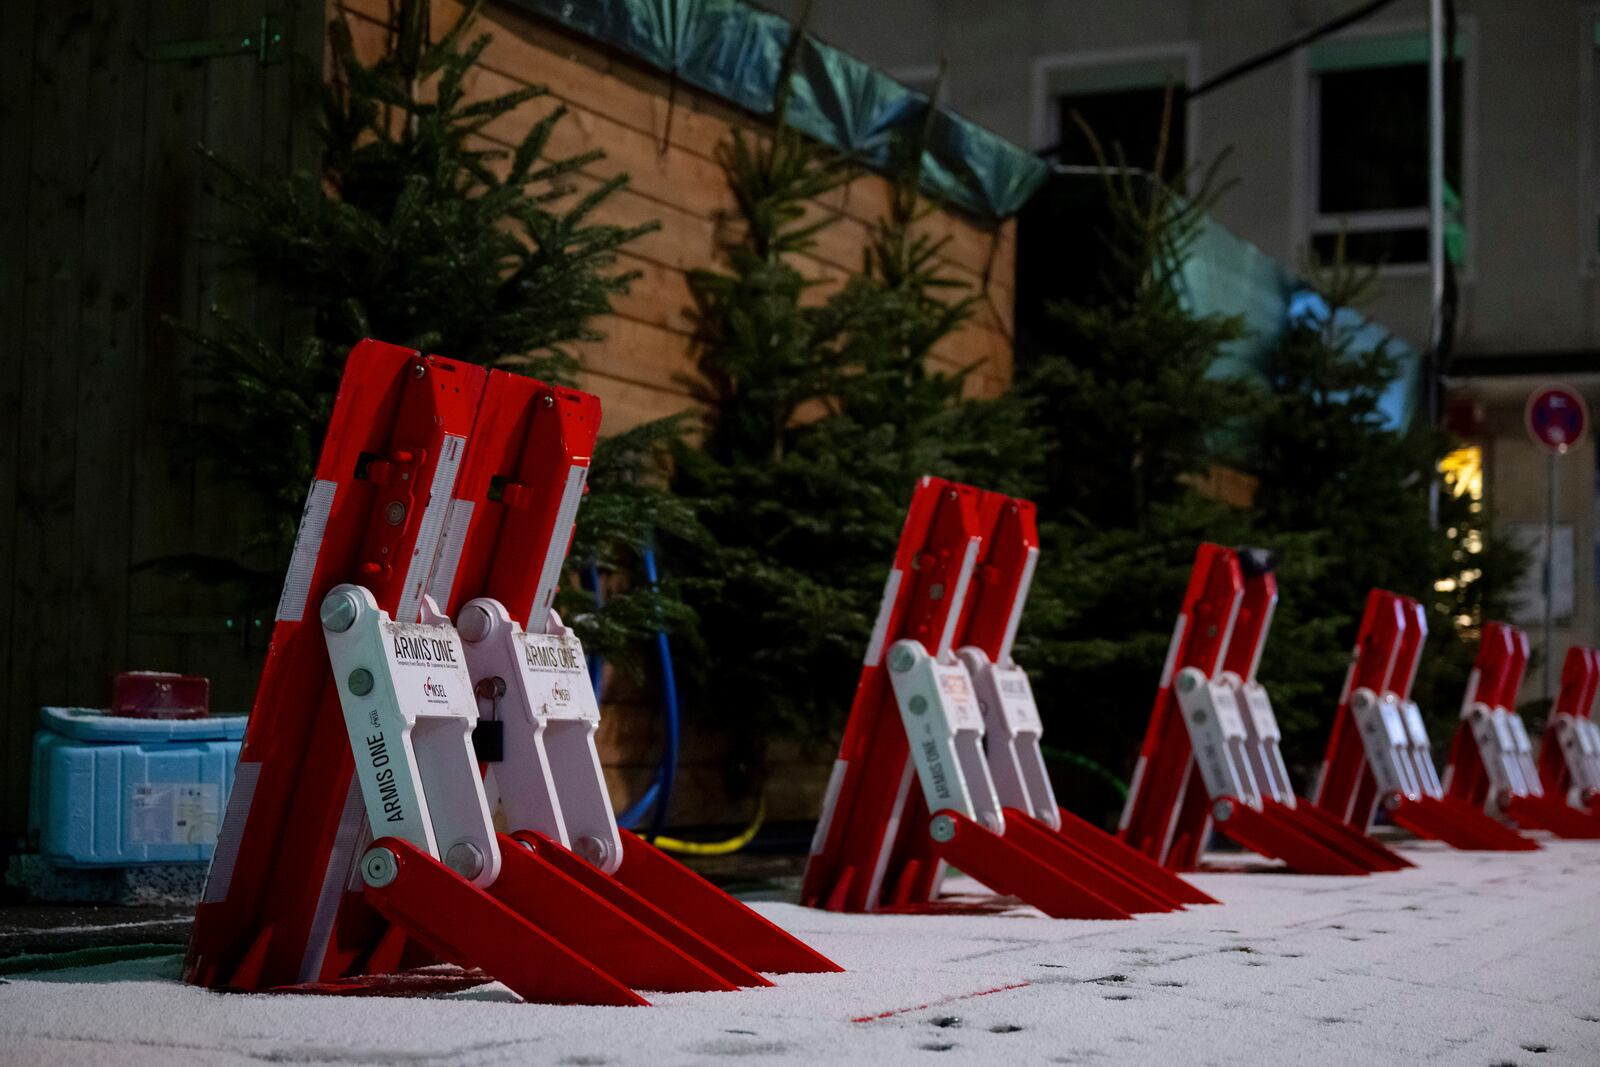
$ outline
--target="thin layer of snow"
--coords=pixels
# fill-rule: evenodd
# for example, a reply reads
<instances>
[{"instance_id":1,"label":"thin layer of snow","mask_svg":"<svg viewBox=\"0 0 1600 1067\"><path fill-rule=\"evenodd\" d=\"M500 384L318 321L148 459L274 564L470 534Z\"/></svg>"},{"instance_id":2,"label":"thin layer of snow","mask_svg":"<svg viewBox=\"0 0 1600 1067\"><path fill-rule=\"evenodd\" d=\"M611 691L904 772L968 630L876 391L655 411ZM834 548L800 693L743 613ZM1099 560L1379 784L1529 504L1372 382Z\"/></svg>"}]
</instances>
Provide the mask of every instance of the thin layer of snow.
<instances>
[{"instance_id":1,"label":"thin layer of snow","mask_svg":"<svg viewBox=\"0 0 1600 1067\"><path fill-rule=\"evenodd\" d=\"M429 1000L214 994L180 984L175 957L11 978L0 989L0 1062L142 1064L332 1063L337 1064L559 1064L816 1063L1356 1064L1600 1064L1600 842L1547 841L1541 852L1465 854L1422 843L1404 846L1419 868L1364 878L1307 877L1275 873L1211 873L1194 880L1226 904L1123 922L1055 921L1023 908L999 915L843 916L766 902L758 908L849 969L844 975L780 976L775 988L734 993L657 995L650 1009L526 1006L496 985Z\"/></svg>"}]
</instances>

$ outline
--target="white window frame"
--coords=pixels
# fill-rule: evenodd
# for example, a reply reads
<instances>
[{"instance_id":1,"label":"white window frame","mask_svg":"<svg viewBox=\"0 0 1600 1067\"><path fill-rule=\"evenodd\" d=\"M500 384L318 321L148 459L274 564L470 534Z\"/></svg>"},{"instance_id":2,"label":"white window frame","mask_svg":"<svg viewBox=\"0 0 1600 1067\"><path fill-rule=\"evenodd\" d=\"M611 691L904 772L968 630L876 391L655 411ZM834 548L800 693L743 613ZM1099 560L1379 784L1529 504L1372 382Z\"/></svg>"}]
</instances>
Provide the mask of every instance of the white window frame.
<instances>
[{"instance_id":1,"label":"white window frame","mask_svg":"<svg viewBox=\"0 0 1600 1067\"><path fill-rule=\"evenodd\" d=\"M1052 74L1063 71L1129 66L1157 61L1179 60L1183 66L1186 86L1197 85L1200 72L1200 45L1191 41L1175 41L1121 48L1094 49L1049 54L1035 57L1031 65L1031 136L1036 152L1051 147L1059 140L1061 119L1059 98L1051 90ZM1186 104L1185 127L1185 166L1192 166L1197 159L1200 140L1199 101L1191 101Z\"/></svg>"},{"instance_id":2,"label":"white window frame","mask_svg":"<svg viewBox=\"0 0 1600 1067\"><path fill-rule=\"evenodd\" d=\"M1296 53L1296 86L1302 95L1296 110L1304 122L1296 138L1300 156L1301 194L1296 209L1297 245L1308 255L1314 238L1339 233L1387 232L1407 228L1428 228L1430 219L1426 203L1418 208L1327 214L1319 212L1320 184L1321 73L1311 65L1309 48ZM1461 221L1467 235L1464 261L1457 266L1458 281L1467 282L1474 279L1476 202L1472 194L1477 185L1476 61L1478 46L1475 16L1465 15L1458 17L1457 34L1462 55L1460 119L1460 195L1463 205ZM1412 19L1357 27L1327 39L1332 42L1408 36L1427 32L1427 22ZM1430 268L1426 259L1403 263L1385 263L1378 269L1381 277L1427 276Z\"/></svg>"}]
</instances>

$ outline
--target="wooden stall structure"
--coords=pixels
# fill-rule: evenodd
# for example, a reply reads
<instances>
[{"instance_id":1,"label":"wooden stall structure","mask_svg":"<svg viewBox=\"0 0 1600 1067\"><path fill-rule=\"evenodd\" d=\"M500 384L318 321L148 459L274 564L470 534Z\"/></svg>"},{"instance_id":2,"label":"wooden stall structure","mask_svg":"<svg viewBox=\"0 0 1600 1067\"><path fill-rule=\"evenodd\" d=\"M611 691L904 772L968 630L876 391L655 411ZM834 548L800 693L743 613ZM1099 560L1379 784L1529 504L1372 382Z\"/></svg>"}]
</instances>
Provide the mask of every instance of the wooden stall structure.
<instances>
[{"instance_id":1,"label":"wooden stall structure","mask_svg":"<svg viewBox=\"0 0 1600 1067\"><path fill-rule=\"evenodd\" d=\"M174 0L16 0L0 40L0 315L6 341L0 398L14 419L0 441L0 665L0 833L18 834L25 821L29 742L41 704L104 705L114 671L130 668L192 671L212 677L214 708L247 707L270 623L218 611L205 586L150 569L151 561L186 553L228 554L241 542L251 516L225 481L199 463L184 429L197 407L189 353L169 321L199 322L216 310L247 318L275 336L293 336L285 309L249 278L228 272L200 235L225 217L196 145L267 172L316 164L290 57L323 55L327 20L346 16L361 51L381 51L393 14L391 0L217 0L203 5ZM552 106L568 107L550 150L560 156L601 148L607 154L577 179L580 186L626 171L630 186L602 207L604 222L661 224L623 253L623 266L643 275L599 326L606 340L580 345L583 386L601 395L610 432L689 407L694 361L686 271L716 265L732 202L716 156L733 127L758 129L761 120L548 20L491 2L479 25L494 36L471 86L484 97L527 83L552 91L486 130L489 139L509 144ZM979 314L934 358L947 369L979 364L968 383L977 394L997 394L1010 383L1015 226L942 210L924 224L944 236L949 269L982 296ZM804 264L820 297L860 268L869 230L887 208L888 185L866 173L814 208L842 215ZM641 773L656 759L649 730L618 734L625 716L613 714L605 738L617 770ZM688 755L683 796L717 786L715 742ZM447 25L460 9L452 0L434 0L435 24Z\"/></svg>"}]
</instances>

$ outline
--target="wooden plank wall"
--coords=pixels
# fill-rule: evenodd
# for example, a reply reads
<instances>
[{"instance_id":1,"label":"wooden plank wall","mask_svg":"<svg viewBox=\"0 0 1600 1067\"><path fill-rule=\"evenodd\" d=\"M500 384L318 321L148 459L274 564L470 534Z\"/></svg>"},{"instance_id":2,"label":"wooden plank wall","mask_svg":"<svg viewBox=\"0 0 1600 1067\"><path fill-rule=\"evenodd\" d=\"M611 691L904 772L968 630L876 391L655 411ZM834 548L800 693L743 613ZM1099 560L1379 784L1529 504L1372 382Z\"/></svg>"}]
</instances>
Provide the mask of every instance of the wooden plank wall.
<instances>
[{"instance_id":1,"label":"wooden plank wall","mask_svg":"<svg viewBox=\"0 0 1600 1067\"><path fill-rule=\"evenodd\" d=\"M719 248L731 235L732 198L716 156L734 128L757 129L754 119L684 85L673 89L663 74L507 4L490 4L477 29L493 36L469 87L472 95L485 98L536 83L551 93L485 129L487 141L508 148L557 105L570 112L556 127L550 151L563 157L601 148L606 158L586 169L579 184L584 188L624 171L630 183L596 215L624 226L658 219L661 229L635 242L622 257L622 265L643 275L598 325L606 339L579 346L583 385L602 398L607 429L613 432L692 406L687 382L695 375L687 271L719 265ZM931 233L949 237L944 252L948 271L983 296L976 316L934 359L946 369L981 364L969 379L971 393L995 396L1010 384L1015 223L996 225L941 211L923 223ZM871 228L886 212L889 187L883 179L866 173L812 208L812 216L840 215L799 266L817 284L810 295L820 301L861 267ZM599 743L618 804L638 794L651 779L662 741L655 699L610 679ZM744 818L750 806L732 772L726 739L697 730L684 738L671 817L681 823L735 823ZM815 819L834 752L782 745L769 754L769 780L783 785L767 791L767 814L778 821ZM370 58L381 54L394 16L392 0L330 0L330 12L348 17L359 53ZM454 0L433 0L433 31L441 34L460 13Z\"/></svg>"},{"instance_id":2,"label":"wooden plank wall","mask_svg":"<svg viewBox=\"0 0 1600 1067\"><path fill-rule=\"evenodd\" d=\"M717 265L734 204L716 156L734 126L755 130L756 122L728 105L684 85L673 88L665 75L508 4L490 4L477 27L493 37L472 82L472 95L487 97L530 84L547 86L551 93L485 129L490 142L512 145L533 123L559 105L570 113L556 128L550 151L563 157L601 148L606 157L583 172L588 185L625 171L630 186L606 204L597 217L620 225L659 220L660 230L637 241L623 257L623 265L644 275L616 306L616 314L598 323L606 340L580 346L585 386L602 397L607 428L614 432L690 405L685 379L694 373L686 271ZM1003 391L1010 379L1015 225L995 225L948 212L932 215L925 224L931 232L950 237L945 252L950 272L984 296L979 312L965 330L937 355L937 362L948 368L982 363L971 379L972 391L985 396ZM816 282L817 300L860 269L870 228L887 209L888 185L882 178L866 174L815 206L815 214L843 213L800 266ZM394 7L392 0L330 0L330 11L348 15L361 54L381 54ZM451 26L461 7L452 0L433 0L434 32Z\"/></svg>"},{"instance_id":3,"label":"wooden plank wall","mask_svg":"<svg viewBox=\"0 0 1600 1067\"><path fill-rule=\"evenodd\" d=\"M0 439L0 788L0 833L19 834L24 825L31 736L41 704L105 705L113 672L131 665L211 674L219 708L247 707L259 659L200 590L140 567L176 552L229 552L249 519L221 480L199 468L184 428L196 404L183 347L164 317L197 321L214 306L270 325L279 319L268 298L217 273L217 254L196 236L221 217L195 146L203 142L247 166L282 170L309 146L291 120L292 64L262 65L249 56L157 63L146 58L151 45L255 34L264 13L277 19L289 46L319 55L326 21L323 0L10 0L0 34L0 337L0 402L8 415Z\"/></svg>"},{"instance_id":4,"label":"wooden plank wall","mask_svg":"<svg viewBox=\"0 0 1600 1067\"><path fill-rule=\"evenodd\" d=\"M272 335L286 334L283 308L245 276L220 270L220 255L198 236L225 217L196 146L205 143L240 164L270 172L315 162L291 63L262 65L249 55L154 63L147 56L152 44L234 37L257 31L263 13L277 19L293 52L323 55L325 24L339 0L12 0L0 43L0 407L14 415L0 434L0 758L0 835L24 829L31 736L41 704L105 705L113 672L133 666L205 673L212 678L214 708L240 711L250 703L265 634L234 626L206 589L149 569L152 560L183 553L231 554L252 524L250 512L225 481L200 464L184 427L197 408L187 351L166 319L196 322L218 310L255 322ZM608 157L579 179L588 184L627 170L632 186L604 208L611 222L662 222L623 257L643 277L602 326L607 340L583 347L585 385L602 395L609 430L621 429L692 404L683 377L693 372L685 271L715 263L731 203L714 155L731 127L751 119L681 86L668 125L667 80L593 44L501 6L491 6L482 26L495 36L472 88L482 95L534 81L556 94L485 132L506 143L557 101L572 110L552 148L563 155L603 147ZM1014 230L941 213L928 224L949 237L950 268L985 293L982 315L937 358L947 367L981 362L973 390L995 394L1009 381ZM823 293L859 268L868 228L884 209L887 186L868 175L814 209L845 214L803 266ZM617 773L630 782L647 775L657 739L631 714L606 729ZM707 795L708 806L674 813L689 820L717 809L719 744L709 738L685 768L683 796ZM381 47L388 0L350 0L347 6L363 48ZM810 798L775 816L815 814ZM435 0L441 23L455 14L450 0Z\"/></svg>"}]
</instances>

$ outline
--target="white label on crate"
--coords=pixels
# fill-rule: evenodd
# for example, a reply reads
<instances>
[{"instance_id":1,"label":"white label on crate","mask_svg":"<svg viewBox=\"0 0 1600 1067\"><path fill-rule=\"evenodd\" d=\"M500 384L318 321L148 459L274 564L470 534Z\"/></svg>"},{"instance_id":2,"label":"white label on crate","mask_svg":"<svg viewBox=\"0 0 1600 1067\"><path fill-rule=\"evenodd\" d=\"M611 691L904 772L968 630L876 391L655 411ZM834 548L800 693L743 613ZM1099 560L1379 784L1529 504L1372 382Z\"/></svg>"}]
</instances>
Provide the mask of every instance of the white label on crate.
<instances>
[{"instance_id":1,"label":"white label on crate","mask_svg":"<svg viewBox=\"0 0 1600 1067\"><path fill-rule=\"evenodd\" d=\"M203 783L142 783L133 786L129 810L129 843L140 845L189 845L216 844L221 810L219 785Z\"/></svg>"}]
</instances>

